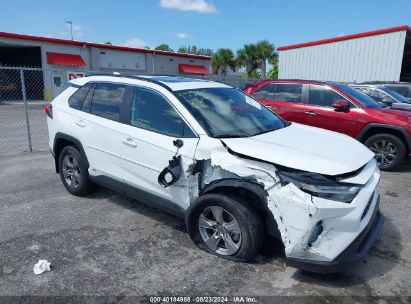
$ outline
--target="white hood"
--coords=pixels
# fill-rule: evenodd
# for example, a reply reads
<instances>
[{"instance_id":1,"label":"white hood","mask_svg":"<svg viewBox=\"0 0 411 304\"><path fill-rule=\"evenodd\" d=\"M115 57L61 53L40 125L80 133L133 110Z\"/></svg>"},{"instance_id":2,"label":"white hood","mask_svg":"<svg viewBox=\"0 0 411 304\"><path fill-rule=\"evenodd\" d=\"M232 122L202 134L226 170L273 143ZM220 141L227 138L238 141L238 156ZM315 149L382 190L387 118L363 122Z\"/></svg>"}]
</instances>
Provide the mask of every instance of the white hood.
<instances>
[{"instance_id":1,"label":"white hood","mask_svg":"<svg viewBox=\"0 0 411 304\"><path fill-rule=\"evenodd\" d=\"M374 154L362 144L351 137L338 133L295 123L292 123L289 127L252 137L244 138L221 139L232 151L248 156L291 168L328 175L337 175L351 172L356 170L363 166L373 158Z\"/></svg>"}]
</instances>

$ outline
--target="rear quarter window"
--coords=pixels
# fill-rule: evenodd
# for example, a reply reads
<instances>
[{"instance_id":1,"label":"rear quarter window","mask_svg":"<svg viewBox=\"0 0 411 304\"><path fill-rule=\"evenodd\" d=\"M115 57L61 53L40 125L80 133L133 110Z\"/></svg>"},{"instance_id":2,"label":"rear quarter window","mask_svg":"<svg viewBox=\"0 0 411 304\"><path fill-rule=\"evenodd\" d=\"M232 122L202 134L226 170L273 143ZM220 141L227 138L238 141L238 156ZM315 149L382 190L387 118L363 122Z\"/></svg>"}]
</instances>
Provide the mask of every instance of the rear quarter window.
<instances>
[{"instance_id":1,"label":"rear quarter window","mask_svg":"<svg viewBox=\"0 0 411 304\"><path fill-rule=\"evenodd\" d=\"M272 86L271 84L267 84L256 90L256 91L253 95L254 98L259 100L262 99L266 99L267 96Z\"/></svg>"},{"instance_id":2,"label":"rear quarter window","mask_svg":"<svg viewBox=\"0 0 411 304\"><path fill-rule=\"evenodd\" d=\"M91 83L87 83L81 87L75 92L71 96L68 101L69 107L73 108L74 109L81 110L85 99L92 85Z\"/></svg>"}]
</instances>

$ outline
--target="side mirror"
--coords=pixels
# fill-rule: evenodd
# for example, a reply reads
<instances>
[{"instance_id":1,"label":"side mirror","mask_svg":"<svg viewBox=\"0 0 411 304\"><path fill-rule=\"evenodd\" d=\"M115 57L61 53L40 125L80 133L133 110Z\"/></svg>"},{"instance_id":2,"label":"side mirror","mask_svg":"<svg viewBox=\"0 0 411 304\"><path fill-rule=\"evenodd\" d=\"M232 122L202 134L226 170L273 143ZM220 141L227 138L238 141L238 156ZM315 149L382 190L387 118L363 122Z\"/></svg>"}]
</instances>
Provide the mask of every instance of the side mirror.
<instances>
[{"instance_id":1,"label":"side mirror","mask_svg":"<svg viewBox=\"0 0 411 304\"><path fill-rule=\"evenodd\" d=\"M170 160L169 161L169 165L165 168L163 170L158 177L158 183L164 188L166 188L170 186L176 182L180 178L182 170L181 157L181 155L178 155L178 148L179 150L182 146L183 148L184 143L181 139L177 139L173 141L173 144L177 149L176 155Z\"/></svg>"},{"instance_id":2,"label":"side mirror","mask_svg":"<svg viewBox=\"0 0 411 304\"><path fill-rule=\"evenodd\" d=\"M180 148L184 145L184 143L181 139L177 139L173 141L173 145L179 149Z\"/></svg>"},{"instance_id":3,"label":"side mirror","mask_svg":"<svg viewBox=\"0 0 411 304\"><path fill-rule=\"evenodd\" d=\"M332 103L332 106L336 112L349 112L350 107L349 103L345 100L337 100Z\"/></svg>"},{"instance_id":4,"label":"side mirror","mask_svg":"<svg viewBox=\"0 0 411 304\"><path fill-rule=\"evenodd\" d=\"M181 156L175 156L169 161L169 165L165 168L163 170L158 177L158 183L164 188L166 188L173 184L180 178L182 169L181 166Z\"/></svg>"}]
</instances>

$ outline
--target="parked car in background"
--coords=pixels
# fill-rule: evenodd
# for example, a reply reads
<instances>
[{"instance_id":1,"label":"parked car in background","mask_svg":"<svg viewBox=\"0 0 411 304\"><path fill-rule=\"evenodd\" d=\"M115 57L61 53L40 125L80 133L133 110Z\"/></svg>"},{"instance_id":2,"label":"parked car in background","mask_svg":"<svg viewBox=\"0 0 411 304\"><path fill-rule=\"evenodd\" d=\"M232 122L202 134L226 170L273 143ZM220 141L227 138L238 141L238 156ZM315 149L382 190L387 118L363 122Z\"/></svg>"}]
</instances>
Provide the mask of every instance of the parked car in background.
<instances>
[{"instance_id":1,"label":"parked car in background","mask_svg":"<svg viewBox=\"0 0 411 304\"><path fill-rule=\"evenodd\" d=\"M411 100L411 82L365 82L362 84L368 84L381 86L389 89L396 92L405 97L409 100Z\"/></svg>"},{"instance_id":2,"label":"parked car in background","mask_svg":"<svg viewBox=\"0 0 411 304\"><path fill-rule=\"evenodd\" d=\"M376 85L364 85L350 84L350 86L363 93L369 96L378 102L384 105L389 106L393 106L397 108L402 108L400 106L411 107L411 100L410 100L398 93L384 86Z\"/></svg>"},{"instance_id":3,"label":"parked car in background","mask_svg":"<svg viewBox=\"0 0 411 304\"><path fill-rule=\"evenodd\" d=\"M253 96L271 110L287 120L334 131L346 134L359 140L375 153L375 157L381 169L386 170L393 170L402 163L411 152L411 110L383 106L370 97L346 85L338 83L301 80L273 80L264 84L254 91Z\"/></svg>"},{"instance_id":4,"label":"parked car in background","mask_svg":"<svg viewBox=\"0 0 411 304\"><path fill-rule=\"evenodd\" d=\"M261 80L253 82L250 82L246 83L242 89L244 92L250 95L252 95L255 91L256 90L263 85L272 81L271 79L267 80Z\"/></svg>"}]
</instances>

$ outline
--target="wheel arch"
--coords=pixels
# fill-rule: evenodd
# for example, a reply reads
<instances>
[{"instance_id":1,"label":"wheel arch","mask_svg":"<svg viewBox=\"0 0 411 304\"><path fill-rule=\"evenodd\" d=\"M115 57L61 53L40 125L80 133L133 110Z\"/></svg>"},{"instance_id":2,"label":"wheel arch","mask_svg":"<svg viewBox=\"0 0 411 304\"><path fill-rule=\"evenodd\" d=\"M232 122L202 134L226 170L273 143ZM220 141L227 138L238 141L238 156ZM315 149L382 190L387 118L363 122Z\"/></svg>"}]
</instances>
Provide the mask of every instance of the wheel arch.
<instances>
[{"instance_id":1,"label":"wheel arch","mask_svg":"<svg viewBox=\"0 0 411 304\"><path fill-rule=\"evenodd\" d=\"M362 130L360 134L357 138L360 142L364 143L367 139L374 135L384 133L390 134L395 136L399 138L405 145L408 149L411 149L411 140L409 136L406 131L403 128L396 126L381 124L369 124Z\"/></svg>"},{"instance_id":2,"label":"wheel arch","mask_svg":"<svg viewBox=\"0 0 411 304\"><path fill-rule=\"evenodd\" d=\"M281 240L281 235L279 231L277 223L268 207L267 200L268 193L264 190L263 186L254 182L240 179L228 178L230 179L223 179L214 181L202 189L199 196L200 197L206 194L214 193L235 196L239 196L252 208L259 214L263 223L265 231L268 235ZM192 219L191 215L196 208L196 200L191 204L186 213L186 221L187 229L191 228L190 222Z\"/></svg>"},{"instance_id":3,"label":"wheel arch","mask_svg":"<svg viewBox=\"0 0 411 304\"><path fill-rule=\"evenodd\" d=\"M71 136L64 133L58 132L55 137L53 146L53 150L55 162L55 167L56 173L60 172L59 164L59 160L60 154L64 147L71 145L73 145L77 148L84 159L88 168L89 167L89 163L83 147L80 141L77 139Z\"/></svg>"}]
</instances>

